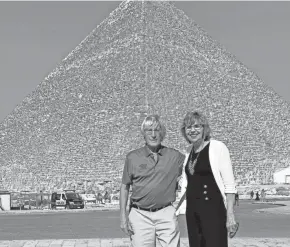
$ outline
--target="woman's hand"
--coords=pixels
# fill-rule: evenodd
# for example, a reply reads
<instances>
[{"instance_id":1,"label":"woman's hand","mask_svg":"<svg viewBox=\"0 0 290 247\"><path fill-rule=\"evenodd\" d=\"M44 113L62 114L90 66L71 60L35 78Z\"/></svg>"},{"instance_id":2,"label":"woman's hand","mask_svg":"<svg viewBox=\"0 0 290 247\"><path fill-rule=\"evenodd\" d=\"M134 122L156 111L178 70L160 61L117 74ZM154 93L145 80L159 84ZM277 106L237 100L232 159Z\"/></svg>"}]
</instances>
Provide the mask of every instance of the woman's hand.
<instances>
[{"instance_id":1,"label":"woman's hand","mask_svg":"<svg viewBox=\"0 0 290 247\"><path fill-rule=\"evenodd\" d=\"M235 194L233 193L228 193L227 195L226 193L227 205L227 220L226 225L228 232L230 238L234 237L238 229L239 225L236 221L235 219L234 210Z\"/></svg>"},{"instance_id":2,"label":"woman's hand","mask_svg":"<svg viewBox=\"0 0 290 247\"><path fill-rule=\"evenodd\" d=\"M239 225L240 224L236 222L234 213L232 212L231 212L227 214L227 219L226 226L228 230L229 236L230 238L234 237L234 236L236 233L238 229Z\"/></svg>"}]
</instances>

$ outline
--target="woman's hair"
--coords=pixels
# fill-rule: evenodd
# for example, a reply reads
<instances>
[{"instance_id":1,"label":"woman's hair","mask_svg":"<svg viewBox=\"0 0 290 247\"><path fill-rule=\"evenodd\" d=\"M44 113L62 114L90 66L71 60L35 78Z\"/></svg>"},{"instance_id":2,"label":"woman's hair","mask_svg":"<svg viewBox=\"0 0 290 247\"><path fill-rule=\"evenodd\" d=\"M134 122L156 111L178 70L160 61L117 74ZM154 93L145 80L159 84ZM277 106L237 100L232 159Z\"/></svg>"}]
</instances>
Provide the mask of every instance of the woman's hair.
<instances>
[{"instance_id":1,"label":"woman's hair","mask_svg":"<svg viewBox=\"0 0 290 247\"><path fill-rule=\"evenodd\" d=\"M205 141L206 141L210 140L211 136L211 131L207 118L201 113L197 111L192 111L194 112L188 112L185 116L182 123L181 128L181 133L188 143L191 143L187 137L186 133L185 132L185 128L191 126L195 123L197 122L203 126L203 137Z\"/></svg>"},{"instance_id":2,"label":"woman's hair","mask_svg":"<svg viewBox=\"0 0 290 247\"><path fill-rule=\"evenodd\" d=\"M157 128L159 127L160 129L161 141L163 141L165 137L166 133L166 129L164 125L160 120L160 117L157 115L148 115L144 120L141 126L141 132L143 135L144 137L145 133L145 129L150 127L151 128Z\"/></svg>"}]
</instances>

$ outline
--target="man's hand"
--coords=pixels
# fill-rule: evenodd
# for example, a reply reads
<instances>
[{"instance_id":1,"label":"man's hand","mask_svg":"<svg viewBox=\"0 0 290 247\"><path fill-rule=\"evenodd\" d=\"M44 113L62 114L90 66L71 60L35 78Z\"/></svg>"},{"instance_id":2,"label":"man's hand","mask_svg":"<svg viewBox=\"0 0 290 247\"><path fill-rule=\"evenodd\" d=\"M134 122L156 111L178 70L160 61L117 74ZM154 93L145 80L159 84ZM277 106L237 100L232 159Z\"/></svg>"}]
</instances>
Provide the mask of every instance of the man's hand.
<instances>
[{"instance_id":1,"label":"man's hand","mask_svg":"<svg viewBox=\"0 0 290 247\"><path fill-rule=\"evenodd\" d=\"M120 227L123 232L127 235L131 237L131 235L135 234L134 233L130 223L129 222L128 218L125 216L121 216L121 222Z\"/></svg>"}]
</instances>

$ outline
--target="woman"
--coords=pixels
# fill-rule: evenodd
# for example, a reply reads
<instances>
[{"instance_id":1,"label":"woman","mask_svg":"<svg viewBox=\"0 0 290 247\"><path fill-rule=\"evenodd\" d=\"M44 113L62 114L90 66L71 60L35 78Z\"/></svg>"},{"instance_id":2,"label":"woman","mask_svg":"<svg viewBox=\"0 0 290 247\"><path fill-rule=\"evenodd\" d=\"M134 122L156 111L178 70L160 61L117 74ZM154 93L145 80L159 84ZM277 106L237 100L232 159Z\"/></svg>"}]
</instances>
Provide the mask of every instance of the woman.
<instances>
[{"instance_id":1,"label":"woman","mask_svg":"<svg viewBox=\"0 0 290 247\"><path fill-rule=\"evenodd\" d=\"M205 247L228 247L228 232L232 238L239 227L235 220L234 211L235 193L237 193L229 152L224 143L216 140L212 140L210 136L211 132L208 122L205 116L198 112L188 112L183 120L181 131L187 142L191 144L186 156L184 164L181 186L182 186L182 191L186 190L179 203L178 208L186 197L186 216L189 242L189 246L194 247L204 246Z\"/></svg>"}]
</instances>

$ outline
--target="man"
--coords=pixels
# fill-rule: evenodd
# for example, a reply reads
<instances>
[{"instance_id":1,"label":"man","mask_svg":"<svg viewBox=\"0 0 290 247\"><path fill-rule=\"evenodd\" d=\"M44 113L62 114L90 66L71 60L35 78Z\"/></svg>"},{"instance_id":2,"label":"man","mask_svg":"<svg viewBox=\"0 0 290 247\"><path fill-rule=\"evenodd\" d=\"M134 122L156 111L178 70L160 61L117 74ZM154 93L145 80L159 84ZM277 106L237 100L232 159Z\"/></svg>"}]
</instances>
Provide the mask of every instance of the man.
<instances>
[{"instance_id":1,"label":"man","mask_svg":"<svg viewBox=\"0 0 290 247\"><path fill-rule=\"evenodd\" d=\"M254 192L253 189L250 193L250 199L252 200L254 196Z\"/></svg>"},{"instance_id":2,"label":"man","mask_svg":"<svg viewBox=\"0 0 290 247\"><path fill-rule=\"evenodd\" d=\"M163 247L177 247L180 243L180 235L178 223L175 213L176 211L172 204L176 198L177 179L181 174L185 156L176 150L171 148L166 147L160 144L164 139L166 132L164 125L160 121L158 115L151 115L146 117L141 126L141 131L145 140L145 146L129 152L126 157L121 186L120 191L120 214L121 228L130 238L133 247L155 247L157 243ZM128 217L126 211L130 186L132 186L132 194L130 199L129 212Z\"/></svg>"},{"instance_id":3,"label":"man","mask_svg":"<svg viewBox=\"0 0 290 247\"><path fill-rule=\"evenodd\" d=\"M264 202L265 200L266 193L264 189L262 189L261 194L261 201Z\"/></svg>"},{"instance_id":4,"label":"man","mask_svg":"<svg viewBox=\"0 0 290 247\"><path fill-rule=\"evenodd\" d=\"M235 195L235 205L239 206L239 196L238 191Z\"/></svg>"},{"instance_id":5,"label":"man","mask_svg":"<svg viewBox=\"0 0 290 247\"><path fill-rule=\"evenodd\" d=\"M0 210L3 211L4 211L4 208L3 210L1 198L0 196Z\"/></svg>"},{"instance_id":6,"label":"man","mask_svg":"<svg viewBox=\"0 0 290 247\"><path fill-rule=\"evenodd\" d=\"M40 190L40 208L43 209L43 192L44 191Z\"/></svg>"}]
</instances>

